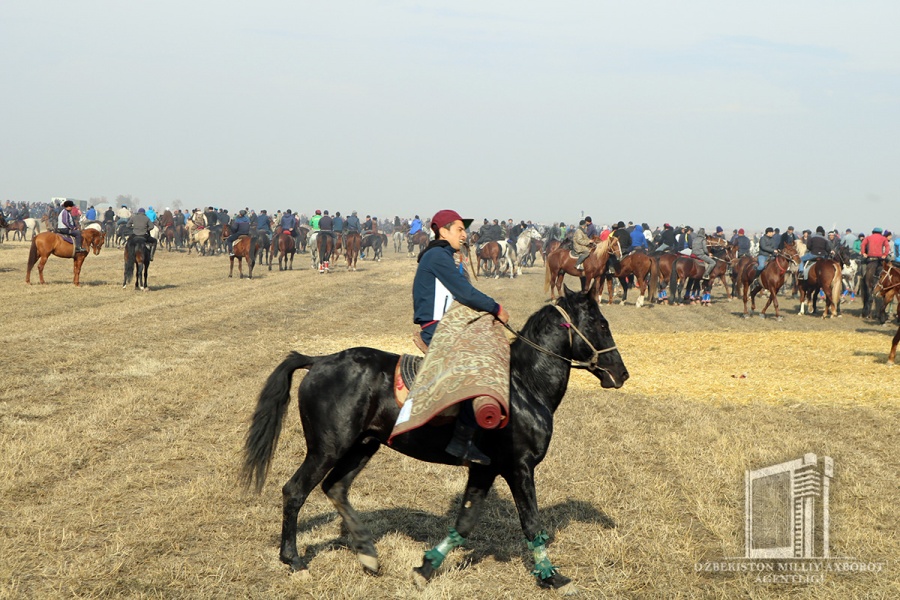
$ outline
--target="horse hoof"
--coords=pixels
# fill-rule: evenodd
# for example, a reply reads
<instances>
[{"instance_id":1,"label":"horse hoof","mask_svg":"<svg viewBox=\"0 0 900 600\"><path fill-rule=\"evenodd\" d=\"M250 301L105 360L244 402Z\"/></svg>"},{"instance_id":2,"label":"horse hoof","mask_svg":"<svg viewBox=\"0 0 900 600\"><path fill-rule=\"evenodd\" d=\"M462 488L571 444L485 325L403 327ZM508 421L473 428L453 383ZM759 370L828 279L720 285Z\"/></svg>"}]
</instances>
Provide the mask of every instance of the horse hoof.
<instances>
[{"instance_id":1,"label":"horse hoof","mask_svg":"<svg viewBox=\"0 0 900 600\"><path fill-rule=\"evenodd\" d=\"M377 576L379 573L380 566L377 557L362 554L358 554L357 556L360 563L363 567L365 572L370 575Z\"/></svg>"},{"instance_id":2,"label":"horse hoof","mask_svg":"<svg viewBox=\"0 0 900 600\"><path fill-rule=\"evenodd\" d=\"M413 582L420 591L422 591L426 588L428 583L435 573L435 571L431 564L428 560L424 560L422 566L414 568L412 574L412 578Z\"/></svg>"},{"instance_id":3,"label":"horse hoof","mask_svg":"<svg viewBox=\"0 0 900 600\"><path fill-rule=\"evenodd\" d=\"M572 590L575 586L571 584L571 579L563 575L558 572L554 572L551 576L545 579L539 579L538 582L539 587L546 589L553 589L557 590L564 595L571 595L573 594L564 593L563 589L571 586Z\"/></svg>"}]
</instances>

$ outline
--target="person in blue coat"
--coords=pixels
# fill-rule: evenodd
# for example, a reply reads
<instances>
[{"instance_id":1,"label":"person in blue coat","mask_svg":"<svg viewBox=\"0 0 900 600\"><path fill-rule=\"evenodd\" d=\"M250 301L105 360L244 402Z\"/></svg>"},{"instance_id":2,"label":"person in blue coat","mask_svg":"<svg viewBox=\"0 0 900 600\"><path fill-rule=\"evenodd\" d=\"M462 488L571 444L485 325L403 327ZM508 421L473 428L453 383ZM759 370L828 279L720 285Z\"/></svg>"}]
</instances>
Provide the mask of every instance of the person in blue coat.
<instances>
[{"instance_id":1,"label":"person in blue coat","mask_svg":"<svg viewBox=\"0 0 900 600\"><path fill-rule=\"evenodd\" d=\"M490 313L503 323L507 323L509 319L507 311L492 298L476 289L469 281L461 264L457 266L453 255L459 251L467 236L466 230L471 223L472 219L462 219L455 210L442 210L435 214L430 224L436 237L419 256L417 269L413 284L414 322L421 327L421 338L426 345L430 344L437 325L454 300L473 309ZM475 446L474 438L478 430L471 401L462 403L453 437L446 450L449 454L474 463L487 465L491 460Z\"/></svg>"}]
</instances>

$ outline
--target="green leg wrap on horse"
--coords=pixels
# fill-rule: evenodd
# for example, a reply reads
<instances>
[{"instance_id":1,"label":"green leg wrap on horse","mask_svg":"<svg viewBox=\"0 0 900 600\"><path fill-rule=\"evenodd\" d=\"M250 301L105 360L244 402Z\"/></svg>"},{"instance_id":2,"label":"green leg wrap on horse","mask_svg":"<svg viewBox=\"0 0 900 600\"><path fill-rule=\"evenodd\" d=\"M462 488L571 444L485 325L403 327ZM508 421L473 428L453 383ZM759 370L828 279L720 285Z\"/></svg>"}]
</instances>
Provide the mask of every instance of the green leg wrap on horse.
<instances>
[{"instance_id":1,"label":"green leg wrap on horse","mask_svg":"<svg viewBox=\"0 0 900 600\"><path fill-rule=\"evenodd\" d=\"M535 563L535 568L530 572L535 576L543 580L551 577L557 572L557 568L552 565L546 551L546 542L550 540L547 532L542 530L533 541L526 540L528 548L532 550Z\"/></svg>"},{"instance_id":2,"label":"green leg wrap on horse","mask_svg":"<svg viewBox=\"0 0 900 600\"><path fill-rule=\"evenodd\" d=\"M452 549L464 545L466 541L452 526L449 531L449 535L436 546L425 553L424 558L429 561L435 570L439 568L446 557Z\"/></svg>"}]
</instances>

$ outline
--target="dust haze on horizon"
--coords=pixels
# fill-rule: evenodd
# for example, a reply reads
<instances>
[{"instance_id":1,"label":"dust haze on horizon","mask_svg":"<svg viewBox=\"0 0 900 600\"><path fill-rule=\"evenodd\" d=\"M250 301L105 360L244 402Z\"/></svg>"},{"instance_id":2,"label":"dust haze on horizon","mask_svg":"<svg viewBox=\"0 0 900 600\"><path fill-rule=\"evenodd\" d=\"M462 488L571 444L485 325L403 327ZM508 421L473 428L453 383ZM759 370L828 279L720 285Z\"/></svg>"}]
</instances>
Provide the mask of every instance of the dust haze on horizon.
<instances>
[{"instance_id":1,"label":"dust haze on horizon","mask_svg":"<svg viewBox=\"0 0 900 600\"><path fill-rule=\"evenodd\" d=\"M137 4L100 1L36 3L13 0L0 6L0 107L6 115L0 159L0 201L46 201L58 195L88 200L130 195L146 206L290 209L310 214L317 208L387 217L427 216L447 206L469 217L568 223L590 214L596 222L629 221L757 230L766 226L898 228L900 111L900 4L886 1L721 3L709 1L669 2L401 2L361 3L264 2L247 5L227 0L214 6L170 1Z\"/></svg>"}]
</instances>

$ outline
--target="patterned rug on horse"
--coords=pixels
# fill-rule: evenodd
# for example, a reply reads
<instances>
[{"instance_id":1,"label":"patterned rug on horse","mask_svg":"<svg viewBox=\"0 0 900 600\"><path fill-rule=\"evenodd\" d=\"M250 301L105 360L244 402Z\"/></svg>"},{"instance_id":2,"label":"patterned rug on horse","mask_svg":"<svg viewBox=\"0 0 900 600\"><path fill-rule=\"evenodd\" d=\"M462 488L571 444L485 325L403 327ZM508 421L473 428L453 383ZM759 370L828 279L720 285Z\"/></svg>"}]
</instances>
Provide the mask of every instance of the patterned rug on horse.
<instances>
[{"instance_id":1,"label":"patterned rug on horse","mask_svg":"<svg viewBox=\"0 0 900 600\"><path fill-rule=\"evenodd\" d=\"M443 317L438 325L428 351L407 399L404 403L393 430L391 437L413 430L426 424L441 413L460 402L471 399L480 426L488 429L506 426L509 414L509 344L501 324L490 315L455 303Z\"/></svg>"}]
</instances>

